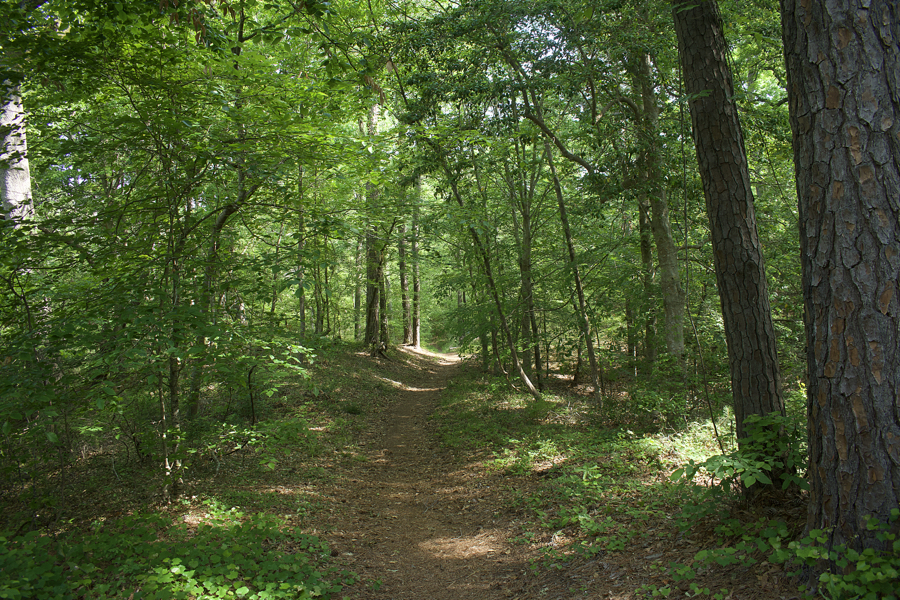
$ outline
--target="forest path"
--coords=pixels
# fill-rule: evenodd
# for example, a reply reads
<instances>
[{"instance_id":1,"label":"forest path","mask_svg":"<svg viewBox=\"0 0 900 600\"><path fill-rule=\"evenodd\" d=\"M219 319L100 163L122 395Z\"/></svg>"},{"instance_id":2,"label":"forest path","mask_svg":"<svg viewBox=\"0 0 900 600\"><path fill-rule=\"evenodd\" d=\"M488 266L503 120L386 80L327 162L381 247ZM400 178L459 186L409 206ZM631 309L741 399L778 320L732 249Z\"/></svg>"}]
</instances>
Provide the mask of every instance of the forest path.
<instances>
[{"instance_id":1,"label":"forest path","mask_svg":"<svg viewBox=\"0 0 900 600\"><path fill-rule=\"evenodd\" d=\"M420 355L428 355L428 368L419 371L412 381L391 382L397 389L397 400L382 414L381 423L363 442L366 456L343 467L331 493L340 507L330 516L326 536L342 563L362 577L360 581L340 594L353 600L482 600L538 597L527 589L536 583L528 574L530 551L508 541L520 531L515 525L515 515L502 496L511 487L501 474L486 471L477 456L456 457L441 446L427 418L439 404L442 391L461 367L459 358L416 351Z\"/></svg>"}]
</instances>

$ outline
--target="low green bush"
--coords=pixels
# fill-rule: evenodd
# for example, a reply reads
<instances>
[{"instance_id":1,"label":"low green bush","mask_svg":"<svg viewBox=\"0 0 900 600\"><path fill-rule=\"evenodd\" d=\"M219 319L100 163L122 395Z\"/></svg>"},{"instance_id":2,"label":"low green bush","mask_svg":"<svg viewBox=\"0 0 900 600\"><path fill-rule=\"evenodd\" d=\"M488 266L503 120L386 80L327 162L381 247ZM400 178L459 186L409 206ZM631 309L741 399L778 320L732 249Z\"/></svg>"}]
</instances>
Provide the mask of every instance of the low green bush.
<instances>
[{"instance_id":1,"label":"low green bush","mask_svg":"<svg viewBox=\"0 0 900 600\"><path fill-rule=\"evenodd\" d=\"M824 597L833 600L872 600L897 599L900 595L900 540L895 532L900 517L900 509L894 508L887 524L870 517L867 524L868 530L877 532L876 538L884 545L883 549L869 548L858 550L843 545L827 548L827 532L813 529L802 541L789 543L787 548L777 548L770 559L773 562L784 562L797 564L817 572L822 570L822 565L830 566L818 577L817 592Z\"/></svg>"},{"instance_id":2,"label":"low green bush","mask_svg":"<svg viewBox=\"0 0 900 600\"><path fill-rule=\"evenodd\" d=\"M738 448L728 453L713 456L702 462L697 463L691 460L684 466L674 471L671 477L673 481L691 482L698 473L705 472L711 477L713 488L718 487L725 491L735 490L741 484L749 489L757 484L774 485L773 477L779 478L782 490L794 485L804 490L808 489L808 482L797 472L806 462L806 451L803 436L806 432L791 418L776 414L764 415L751 415L744 422L748 434L747 438L740 440Z\"/></svg>"},{"instance_id":3,"label":"low green bush","mask_svg":"<svg viewBox=\"0 0 900 600\"><path fill-rule=\"evenodd\" d=\"M71 532L54 537L34 532L19 536L0 536L0 598L13 600L31 598L47 600L91 599L187 599L240 598L259 600L329 598L355 576L328 566L329 550L323 541L286 526L283 520L263 514L242 520L239 512L207 516L196 528L183 523L175 525L160 515L138 515L126 517L114 523L97 523L91 533Z\"/></svg>"}]
</instances>

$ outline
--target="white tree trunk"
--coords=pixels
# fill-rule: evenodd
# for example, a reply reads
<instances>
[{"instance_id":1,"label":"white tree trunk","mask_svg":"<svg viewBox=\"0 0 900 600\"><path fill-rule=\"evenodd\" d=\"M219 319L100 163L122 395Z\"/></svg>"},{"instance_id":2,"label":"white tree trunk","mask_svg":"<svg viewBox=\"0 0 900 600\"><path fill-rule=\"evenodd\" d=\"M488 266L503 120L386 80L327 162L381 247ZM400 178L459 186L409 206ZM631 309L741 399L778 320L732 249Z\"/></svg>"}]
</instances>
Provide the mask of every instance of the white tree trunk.
<instances>
[{"instance_id":1,"label":"white tree trunk","mask_svg":"<svg viewBox=\"0 0 900 600\"><path fill-rule=\"evenodd\" d=\"M3 108L0 117L0 180L0 201L2 201L2 213L0 217L16 221L33 216L30 174L25 133L25 114L18 84L6 80L1 86Z\"/></svg>"}]
</instances>

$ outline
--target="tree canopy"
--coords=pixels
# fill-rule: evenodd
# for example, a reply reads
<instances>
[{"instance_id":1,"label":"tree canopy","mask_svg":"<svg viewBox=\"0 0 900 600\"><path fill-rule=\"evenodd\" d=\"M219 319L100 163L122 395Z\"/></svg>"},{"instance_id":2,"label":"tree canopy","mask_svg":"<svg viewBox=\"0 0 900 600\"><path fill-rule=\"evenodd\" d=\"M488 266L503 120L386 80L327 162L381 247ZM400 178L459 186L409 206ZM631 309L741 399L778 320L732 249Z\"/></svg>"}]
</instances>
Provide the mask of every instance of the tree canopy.
<instances>
[{"instance_id":1,"label":"tree canopy","mask_svg":"<svg viewBox=\"0 0 900 600\"><path fill-rule=\"evenodd\" d=\"M898 436L897 302L898 160L897 7L876 1L884 24L865 33L844 13L820 26L834 36L816 42L795 23L817 9L786 2L660 2L653 0L466 0L451 3L260 0L159 1L31 0L0 6L3 207L0 312L0 419L4 436L2 461L34 473L72 463L74 447L106 435L122 436L130 452L157 471L165 498L177 500L192 455L241 427L258 425L265 403L289 377L302 377L311 395L319 392L307 369L318 349L335 340L352 340L382 358L400 344L452 348L541 401L555 377L585 383L598 411L623 403L633 415L662 415L663 423L733 414L734 437L744 444L760 417L776 432L788 427L784 397L809 387L810 447L817 470L840 466L842 475L816 475L809 527L837 527L834 544L864 539L865 515L820 506L879 483L894 496L864 502L870 515L886 521L898 498L896 443L886 441L876 466L865 453L847 461L851 413L860 437ZM816 43L831 48L834 74L816 81L809 63ZM841 52L865 46L878 70L843 61ZM794 483L803 467L780 465L771 476ZM842 143L844 168L817 154ZM816 120L848 117L840 132Z\"/></svg>"}]
</instances>

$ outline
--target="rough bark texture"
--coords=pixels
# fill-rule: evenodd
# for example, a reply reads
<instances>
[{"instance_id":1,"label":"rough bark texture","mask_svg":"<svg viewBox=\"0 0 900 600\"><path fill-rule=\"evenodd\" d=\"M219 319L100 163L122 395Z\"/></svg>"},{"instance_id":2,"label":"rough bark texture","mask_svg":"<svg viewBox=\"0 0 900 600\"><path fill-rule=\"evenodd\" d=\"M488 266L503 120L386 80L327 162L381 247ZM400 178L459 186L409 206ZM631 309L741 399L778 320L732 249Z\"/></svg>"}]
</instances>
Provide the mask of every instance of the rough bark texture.
<instances>
[{"instance_id":1,"label":"rough bark texture","mask_svg":"<svg viewBox=\"0 0 900 600\"><path fill-rule=\"evenodd\" d=\"M738 438L745 437L743 422L750 414L785 413L762 254L756 228L756 221L743 136L733 95L733 87L720 15L715 1L707 0L687 3L675 0L673 10L680 56L693 125L693 134L710 222L715 266L729 357Z\"/></svg>"},{"instance_id":2,"label":"rough bark texture","mask_svg":"<svg viewBox=\"0 0 900 600\"><path fill-rule=\"evenodd\" d=\"M897 288L900 277L900 8L896 2L883 0L838 2L782 0L782 16L800 217L802 272L807 323L809 440L811 494L807 527L830 531L832 543L858 546L878 546L864 519L868 514L885 521L900 499L900 295Z\"/></svg>"},{"instance_id":3,"label":"rough bark texture","mask_svg":"<svg viewBox=\"0 0 900 600\"><path fill-rule=\"evenodd\" d=\"M18 85L7 80L0 84L0 101L3 105L0 114L0 201L2 201L2 218L18 220L32 216L33 212L29 163L27 157L27 150L25 132L25 114Z\"/></svg>"}]
</instances>

